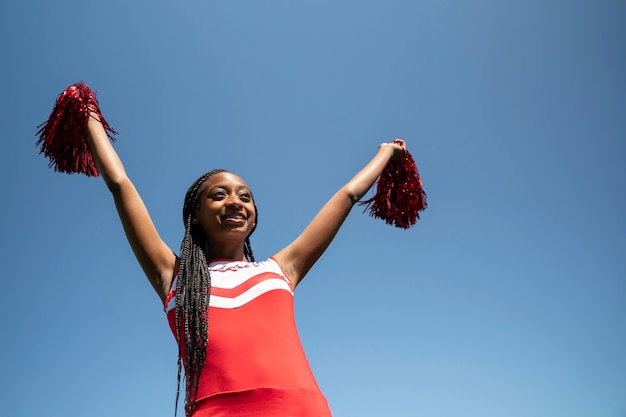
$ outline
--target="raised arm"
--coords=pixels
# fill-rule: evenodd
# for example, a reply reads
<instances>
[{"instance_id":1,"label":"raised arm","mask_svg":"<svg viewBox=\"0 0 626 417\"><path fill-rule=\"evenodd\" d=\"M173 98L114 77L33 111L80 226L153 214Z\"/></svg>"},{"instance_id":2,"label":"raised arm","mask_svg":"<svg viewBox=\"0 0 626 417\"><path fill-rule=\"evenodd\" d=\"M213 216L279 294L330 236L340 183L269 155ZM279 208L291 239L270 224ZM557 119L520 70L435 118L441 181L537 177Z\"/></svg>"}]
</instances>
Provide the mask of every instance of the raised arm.
<instances>
[{"instance_id":1,"label":"raised arm","mask_svg":"<svg viewBox=\"0 0 626 417\"><path fill-rule=\"evenodd\" d=\"M372 186L383 170L389 160L401 157L406 151L406 145L404 141L398 139L391 143L384 143L380 145L377 153L371 161L363 168L347 183L331 197L300 235L290 244L274 256L290 279L294 288L304 277L309 270L326 249L340 228L352 208Z\"/></svg>"},{"instance_id":2,"label":"raised arm","mask_svg":"<svg viewBox=\"0 0 626 417\"><path fill-rule=\"evenodd\" d=\"M170 286L177 258L173 251L162 241L139 194L127 175L120 159L108 138L104 129L96 114L92 113L88 125L88 135L92 152L102 176L113 196L117 210L130 245L145 274L161 299L165 299Z\"/></svg>"}]
</instances>

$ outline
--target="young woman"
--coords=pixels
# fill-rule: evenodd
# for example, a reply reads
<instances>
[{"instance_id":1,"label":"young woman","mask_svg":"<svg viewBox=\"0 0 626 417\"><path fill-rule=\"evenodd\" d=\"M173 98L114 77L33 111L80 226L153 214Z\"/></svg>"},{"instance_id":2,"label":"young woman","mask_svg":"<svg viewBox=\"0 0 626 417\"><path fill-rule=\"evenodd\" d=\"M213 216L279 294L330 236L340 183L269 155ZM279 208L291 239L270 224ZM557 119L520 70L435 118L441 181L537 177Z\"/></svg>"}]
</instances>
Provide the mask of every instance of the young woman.
<instances>
[{"instance_id":1,"label":"young woman","mask_svg":"<svg viewBox=\"0 0 626 417\"><path fill-rule=\"evenodd\" d=\"M92 152L106 184L111 192L128 240L143 270L164 304L169 323L179 346L179 385L181 377L181 362L185 369L185 413L192 417L249 416L329 417L331 413L310 369L297 335L293 311L293 291L329 245L353 206L372 186L389 160L400 158L406 151L405 141L399 139L381 144L374 158L346 184L336 192L295 240L268 259L258 262L254 259L249 238L257 226L258 214L251 191L242 178L230 172L219 170L208 172L193 183L186 194L183 211L185 232L179 257L161 239L140 196L129 178L96 113L92 113L88 126L88 136Z\"/></svg>"}]
</instances>

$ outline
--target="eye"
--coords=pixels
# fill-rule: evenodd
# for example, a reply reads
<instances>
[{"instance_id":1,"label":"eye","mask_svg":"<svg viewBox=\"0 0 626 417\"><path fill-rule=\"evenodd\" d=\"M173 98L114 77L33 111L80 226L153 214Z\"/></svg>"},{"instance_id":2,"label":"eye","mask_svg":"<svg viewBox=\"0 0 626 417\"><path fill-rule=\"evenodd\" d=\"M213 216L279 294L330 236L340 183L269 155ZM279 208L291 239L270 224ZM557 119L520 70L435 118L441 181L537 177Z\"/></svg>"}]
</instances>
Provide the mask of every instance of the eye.
<instances>
[{"instance_id":1,"label":"eye","mask_svg":"<svg viewBox=\"0 0 626 417\"><path fill-rule=\"evenodd\" d=\"M247 193L241 193L239 197L241 201L248 202L250 202L252 199L251 194Z\"/></svg>"},{"instance_id":2,"label":"eye","mask_svg":"<svg viewBox=\"0 0 626 417\"><path fill-rule=\"evenodd\" d=\"M217 190L219 191L216 191L210 195L211 198L216 200L220 200L226 197L226 192L222 190Z\"/></svg>"}]
</instances>

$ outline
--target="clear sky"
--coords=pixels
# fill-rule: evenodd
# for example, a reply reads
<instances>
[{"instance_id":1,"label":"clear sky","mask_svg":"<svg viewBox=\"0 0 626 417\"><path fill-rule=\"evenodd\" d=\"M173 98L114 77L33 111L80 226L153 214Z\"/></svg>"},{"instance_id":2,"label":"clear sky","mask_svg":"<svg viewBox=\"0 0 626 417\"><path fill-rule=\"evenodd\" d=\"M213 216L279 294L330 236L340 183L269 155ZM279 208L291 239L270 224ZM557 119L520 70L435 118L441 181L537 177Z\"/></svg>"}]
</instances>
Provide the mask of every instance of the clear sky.
<instances>
[{"instance_id":1,"label":"clear sky","mask_svg":"<svg viewBox=\"0 0 626 417\"><path fill-rule=\"evenodd\" d=\"M181 210L184 193L191 182L210 168L228 168L245 178L255 193L261 221L252 242L257 258L270 256L293 239L332 193L373 156L381 142L403 137L420 168L430 207L410 231L393 228L355 209L331 246L296 292L297 323L310 363L336 417L413 416L438 417L626 417L626 47L626 2L616 0L440 1L402 0L145 1L5 0L0 5L1 84L0 106L3 252L5 302L1 302L0 414L10 417L61 416L172 416L176 384L176 349L161 306L130 251L109 194L101 179L54 173L36 147L36 126L48 118L58 92L82 79L96 91L105 116L119 133L116 147L165 241L177 251L183 234Z\"/></svg>"}]
</instances>

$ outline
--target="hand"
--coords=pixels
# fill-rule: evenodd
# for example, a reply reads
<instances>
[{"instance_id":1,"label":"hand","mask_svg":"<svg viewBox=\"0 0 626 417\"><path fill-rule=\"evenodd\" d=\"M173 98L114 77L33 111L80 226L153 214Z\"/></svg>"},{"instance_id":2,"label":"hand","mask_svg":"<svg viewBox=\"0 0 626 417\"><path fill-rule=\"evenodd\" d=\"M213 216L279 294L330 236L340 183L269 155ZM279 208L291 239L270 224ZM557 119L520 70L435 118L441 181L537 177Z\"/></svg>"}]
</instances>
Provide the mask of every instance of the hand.
<instances>
[{"instance_id":1,"label":"hand","mask_svg":"<svg viewBox=\"0 0 626 417\"><path fill-rule=\"evenodd\" d=\"M403 139L396 139L392 142L388 143L382 143L379 148L382 149L385 147L389 147L392 149L393 153L390 160L395 161L400 160L404 155L407 152L406 143Z\"/></svg>"}]
</instances>

